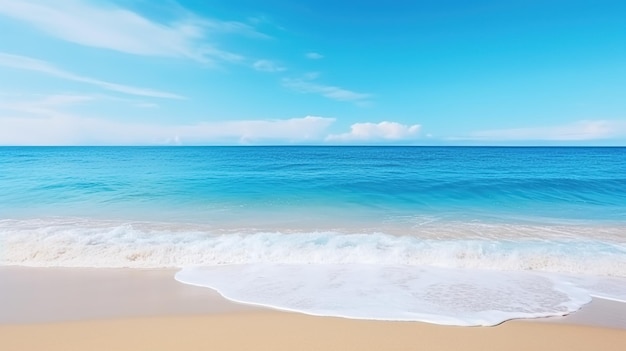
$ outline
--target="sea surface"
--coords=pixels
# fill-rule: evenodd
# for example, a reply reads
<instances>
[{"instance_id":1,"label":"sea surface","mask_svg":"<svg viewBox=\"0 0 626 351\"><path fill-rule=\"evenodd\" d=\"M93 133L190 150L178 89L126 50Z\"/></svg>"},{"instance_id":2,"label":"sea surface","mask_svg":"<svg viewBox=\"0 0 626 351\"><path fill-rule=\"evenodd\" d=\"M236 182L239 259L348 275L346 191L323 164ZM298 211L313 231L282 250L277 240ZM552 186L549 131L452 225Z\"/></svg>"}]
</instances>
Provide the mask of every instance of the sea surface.
<instances>
[{"instance_id":1,"label":"sea surface","mask_svg":"<svg viewBox=\"0 0 626 351\"><path fill-rule=\"evenodd\" d=\"M87 267L181 267L176 279L185 283L213 288L231 300L312 314L354 318L419 321L456 325L493 325L512 318L531 318L561 315L575 311L595 296L626 302L626 148L436 147L346 147L286 146L274 147L0 147L0 265Z\"/></svg>"}]
</instances>

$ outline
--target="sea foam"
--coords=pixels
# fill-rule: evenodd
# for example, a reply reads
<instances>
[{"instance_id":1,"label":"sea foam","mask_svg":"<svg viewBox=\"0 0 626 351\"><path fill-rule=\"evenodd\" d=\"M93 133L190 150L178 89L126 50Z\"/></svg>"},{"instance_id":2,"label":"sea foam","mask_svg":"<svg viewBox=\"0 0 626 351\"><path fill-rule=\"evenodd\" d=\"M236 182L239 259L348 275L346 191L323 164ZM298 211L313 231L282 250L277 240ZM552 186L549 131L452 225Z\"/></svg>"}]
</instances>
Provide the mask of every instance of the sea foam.
<instances>
[{"instance_id":1,"label":"sea foam","mask_svg":"<svg viewBox=\"0 0 626 351\"><path fill-rule=\"evenodd\" d=\"M217 231L207 226L158 223L124 222L69 218L0 220L0 264L10 265L85 267L129 267L146 268L228 264L269 263L307 264L312 263L413 265L504 270L525 270L605 276L626 276L626 242L569 237L550 237L542 227L535 228L536 235L515 239L509 238L483 237L475 233L476 226L469 233L460 223L456 231L457 237L434 238L411 235L391 235L382 233L300 232L259 232L252 229L239 229L231 232Z\"/></svg>"},{"instance_id":2,"label":"sea foam","mask_svg":"<svg viewBox=\"0 0 626 351\"><path fill-rule=\"evenodd\" d=\"M176 279L184 283L213 288L229 300L314 315L376 320L417 321L447 325L472 326L491 326L514 318L534 318L564 315L577 310L591 299L589 292L565 279L552 275L527 272L519 272L398 265L341 264L289 265L281 264L248 264L184 269L176 275Z\"/></svg>"}]
</instances>

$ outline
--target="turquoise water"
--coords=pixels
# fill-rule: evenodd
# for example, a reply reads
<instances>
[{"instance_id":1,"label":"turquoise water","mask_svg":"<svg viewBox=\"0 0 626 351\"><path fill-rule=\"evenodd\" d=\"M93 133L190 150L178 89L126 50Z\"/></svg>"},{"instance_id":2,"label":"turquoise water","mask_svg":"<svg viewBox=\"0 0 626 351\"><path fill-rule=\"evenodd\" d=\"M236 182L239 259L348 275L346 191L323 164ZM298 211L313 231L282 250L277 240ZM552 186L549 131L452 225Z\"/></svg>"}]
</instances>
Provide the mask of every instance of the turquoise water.
<instances>
[{"instance_id":1,"label":"turquoise water","mask_svg":"<svg viewBox=\"0 0 626 351\"><path fill-rule=\"evenodd\" d=\"M0 149L0 265L96 267L186 267L177 278L188 283L213 287L237 300L309 313L364 318L421 320L460 325L492 324L507 318L522 318L569 313L596 295L626 301L626 148L364 147L5 147ZM503 299L502 306L536 303L498 315L467 316L452 307L448 315L465 316L461 321L444 316L445 299L430 300L425 292L446 285L433 277L449 277L446 284L460 285L458 272L475 277L474 291L519 290L522 302ZM356 302L354 294L365 296L362 306L372 306L377 294L362 292L381 285L403 291L387 291L401 301L407 296L422 296L420 300L434 303L407 317L355 306L351 312L323 305L344 297ZM311 296L316 287L325 289L325 301L309 302L313 308L286 304L298 294ZM534 281L546 295L536 299L518 283ZM467 281L459 296L449 298L466 302L472 293ZM298 282L304 264L314 277ZM495 308L489 304L467 309L489 311ZM328 284L329 277L341 277L341 284ZM289 288L281 295L275 293L278 285ZM507 288L488 285L508 281ZM315 281L308 291L298 288ZM249 288L233 288L244 281ZM390 271L397 280L386 281ZM358 293L351 289L356 286L366 289ZM239 283L227 279L237 275ZM272 277L259 282L257 276Z\"/></svg>"},{"instance_id":2,"label":"turquoise water","mask_svg":"<svg viewBox=\"0 0 626 351\"><path fill-rule=\"evenodd\" d=\"M430 216L449 219L535 220L549 222L576 220L591 221L623 221L626 216L626 148L481 148L357 147L195 147L173 148L76 147L60 148L0 148L0 210L4 218L56 215L61 216L85 216L102 218L159 219L210 223L230 220L240 221L249 216L257 216L290 226L293 216L352 225L353 216L376 222L391 220L396 216ZM306 221L313 226L324 224Z\"/></svg>"}]
</instances>

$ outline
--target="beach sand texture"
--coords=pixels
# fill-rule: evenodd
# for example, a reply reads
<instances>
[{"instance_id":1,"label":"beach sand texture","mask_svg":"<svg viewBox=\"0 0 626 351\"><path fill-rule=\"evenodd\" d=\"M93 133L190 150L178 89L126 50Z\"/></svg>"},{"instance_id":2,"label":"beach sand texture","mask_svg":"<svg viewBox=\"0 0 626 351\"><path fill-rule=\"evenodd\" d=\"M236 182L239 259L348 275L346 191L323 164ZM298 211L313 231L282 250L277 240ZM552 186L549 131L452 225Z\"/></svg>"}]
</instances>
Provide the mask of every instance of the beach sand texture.
<instances>
[{"instance_id":1,"label":"beach sand texture","mask_svg":"<svg viewBox=\"0 0 626 351\"><path fill-rule=\"evenodd\" d=\"M173 270L83 269L1 267L0 274L2 285L0 296L0 350L505 350L624 350L626 346L626 311L623 304L598 299L581 311L564 318L530 321L510 321L496 327L453 327L411 322L385 322L309 316L270 310L229 302L210 290L181 284L173 280Z\"/></svg>"},{"instance_id":2,"label":"beach sand texture","mask_svg":"<svg viewBox=\"0 0 626 351\"><path fill-rule=\"evenodd\" d=\"M172 317L133 318L49 324L8 325L0 327L0 337L3 350L223 350L617 350L623 350L626 343L626 334L624 330L541 323L508 322L498 327L447 327L418 323L383 322L317 317L276 312L247 312L219 315Z\"/></svg>"}]
</instances>

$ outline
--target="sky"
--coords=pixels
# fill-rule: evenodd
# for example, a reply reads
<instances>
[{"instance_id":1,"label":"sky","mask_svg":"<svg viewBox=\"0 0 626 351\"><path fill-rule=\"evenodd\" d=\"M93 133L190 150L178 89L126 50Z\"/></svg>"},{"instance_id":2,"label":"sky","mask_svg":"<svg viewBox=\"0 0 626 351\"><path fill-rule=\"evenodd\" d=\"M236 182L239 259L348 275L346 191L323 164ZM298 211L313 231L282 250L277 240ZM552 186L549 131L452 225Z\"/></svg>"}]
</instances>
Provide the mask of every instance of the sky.
<instances>
[{"instance_id":1,"label":"sky","mask_svg":"<svg viewBox=\"0 0 626 351\"><path fill-rule=\"evenodd\" d=\"M0 0L0 145L504 145L595 145L626 146L626 0L416 0L412 1L248 0Z\"/></svg>"}]
</instances>

